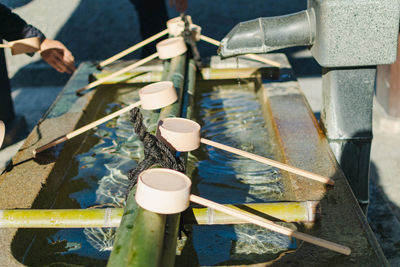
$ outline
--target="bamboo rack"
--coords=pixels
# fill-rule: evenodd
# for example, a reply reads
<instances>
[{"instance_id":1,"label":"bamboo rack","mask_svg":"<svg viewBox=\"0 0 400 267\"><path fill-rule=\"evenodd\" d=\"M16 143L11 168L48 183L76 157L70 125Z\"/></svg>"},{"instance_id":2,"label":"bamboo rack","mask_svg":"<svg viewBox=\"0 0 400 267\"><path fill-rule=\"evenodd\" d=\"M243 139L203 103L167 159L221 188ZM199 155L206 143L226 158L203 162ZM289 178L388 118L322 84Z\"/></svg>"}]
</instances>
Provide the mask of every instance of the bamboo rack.
<instances>
[{"instance_id":1,"label":"bamboo rack","mask_svg":"<svg viewBox=\"0 0 400 267\"><path fill-rule=\"evenodd\" d=\"M98 227L118 227L120 223L123 212L123 208L107 208L103 209L55 209L51 210L45 209L27 209L5 210L0 210L0 228L75 228Z\"/></svg>"},{"instance_id":2,"label":"bamboo rack","mask_svg":"<svg viewBox=\"0 0 400 267\"><path fill-rule=\"evenodd\" d=\"M0 228L72 228L119 227L124 208L105 208L103 209L29 209L0 210ZM233 205L224 205L236 209L249 209L286 222L310 222L314 221L317 210L317 202L313 201L308 201L304 202L261 203ZM190 208L183 214L182 219L184 224L214 225L219 224L241 224L246 222L237 218L209 208Z\"/></svg>"},{"instance_id":3,"label":"bamboo rack","mask_svg":"<svg viewBox=\"0 0 400 267\"><path fill-rule=\"evenodd\" d=\"M157 71L150 71L148 72L144 71L138 72L140 71L135 71L131 72L128 72L124 74L122 74L115 78L104 82L103 84L107 84L128 83L145 83L156 82L161 81L162 73L163 72ZM94 76L97 80L102 79L108 76L110 73L105 72L102 72L94 74Z\"/></svg>"},{"instance_id":4,"label":"bamboo rack","mask_svg":"<svg viewBox=\"0 0 400 267\"><path fill-rule=\"evenodd\" d=\"M247 210L261 214L267 215L272 220L279 220L287 222L313 222L318 212L318 201L307 201L305 202L288 202L266 203L258 203L234 205L229 204L225 206L239 210ZM209 208L205 208L193 208L187 212L193 212L193 217L186 216L182 216L183 222L187 224L192 223L196 223L202 225L227 224L239 224L246 223L245 221L219 211Z\"/></svg>"},{"instance_id":5,"label":"bamboo rack","mask_svg":"<svg viewBox=\"0 0 400 267\"><path fill-rule=\"evenodd\" d=\"M263 73L263 69L253 68L225 69L220 69L202 68L201 72L203 79L235 79L239 78L244 79L262 77ZM104 82L103 84L130 83L138 83L157 82L161 80L162 73L153 71L147 72L132 71L124 74L119 75L119 76ZM97 79L102 79L110 75L110 72L102 72L93 75Z\"/></svg>"}]
</instances>

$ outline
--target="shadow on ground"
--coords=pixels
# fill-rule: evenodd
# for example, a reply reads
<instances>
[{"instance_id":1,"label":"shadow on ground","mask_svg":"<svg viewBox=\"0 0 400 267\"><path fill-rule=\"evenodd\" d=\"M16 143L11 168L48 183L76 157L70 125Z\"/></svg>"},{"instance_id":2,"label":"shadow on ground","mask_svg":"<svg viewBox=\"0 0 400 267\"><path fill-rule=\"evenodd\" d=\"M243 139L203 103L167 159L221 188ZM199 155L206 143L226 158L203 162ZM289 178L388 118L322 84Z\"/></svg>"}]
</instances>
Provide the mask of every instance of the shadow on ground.
<instances>
[{"instance_id":1,"label":"shadow on ground","mask_svg":"<svg viewBox=\"0 0 400 267\"><path fill-rule=\"evenodd\" d=\"M5 5L12 9L24 6L24 5L28 4L33 0L3 0L0 2Z\"/></svg>"},{"instance_id":2,"label":"shadow on ground","mask_svg":"<svg viewBox=\"0 0 400 267\"><path fill-rule=\"evenodd\" d=\"M370 205L368 211L368 221L372 230L373 230L377 239L380 244L385 255L392 266L400 266L400 225L399 221L400 217L400 208L395 204L389 200L380 184L380 179L379 171L374 163L371 161L370 168L370 175L371 179L370 184Z\"/></svg>"}]
</instances>

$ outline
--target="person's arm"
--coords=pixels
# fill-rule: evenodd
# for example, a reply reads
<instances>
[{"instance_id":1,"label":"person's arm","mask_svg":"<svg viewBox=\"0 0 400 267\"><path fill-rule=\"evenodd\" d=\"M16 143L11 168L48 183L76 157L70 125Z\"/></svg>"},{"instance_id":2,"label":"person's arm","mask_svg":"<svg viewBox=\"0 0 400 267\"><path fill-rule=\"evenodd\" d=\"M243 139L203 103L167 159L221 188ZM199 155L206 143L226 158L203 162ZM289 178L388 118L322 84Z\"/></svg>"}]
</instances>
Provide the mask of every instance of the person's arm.
<instances>
[{"instance_id":1,"label":"person's arm","mask_svg":"<svg viewBox=\"0 0 400 267\"><path fill-rule=\"evenodd\" d=\"M44 34L38 29L33 26L28 24L21 18L16 14L12 12L9 8L2 4L0 4L0 37L5 40L10 41L26 38L35 37L39 37L42 41L46 38Z\"/></svg>"},{"instance_id":2,"label":"person's arm","mask_svg":"<svg viewBox=\"0 0 400 267\"><path fill-rule=\"evenodd\" d=\"M75 64L73 55L62 43L56 40L47 39L41 31L33 26L28 24L21 18L7 7L0 3L0 38L10 41L33 37L39 37L41 41L41 45L40 54L43 60L59 72L63 72L72 73L75 69Z\"/></svg>"},{"instance_id":3,"label":"person's arm","mask_svg":"<svg viewBox=\"0 0 400 267\"><path fill-rule=\"evenodd\" d=\"M187 0L169 0L169 3L170 7L175 7L176 10L181 13L186 11L186 10L188 6Z\"/></svg>"}]
</instances>

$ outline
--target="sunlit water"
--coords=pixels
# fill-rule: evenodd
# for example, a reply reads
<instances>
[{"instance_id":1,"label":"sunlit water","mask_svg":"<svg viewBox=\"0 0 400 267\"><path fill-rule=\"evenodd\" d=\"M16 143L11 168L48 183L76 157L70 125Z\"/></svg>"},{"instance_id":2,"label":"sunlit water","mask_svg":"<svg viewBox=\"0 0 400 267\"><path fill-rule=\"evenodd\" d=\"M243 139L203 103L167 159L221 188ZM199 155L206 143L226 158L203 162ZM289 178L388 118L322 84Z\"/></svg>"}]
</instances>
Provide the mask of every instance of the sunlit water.
<instances>
[{"instance_id":1,"label":"sunlit water","mask_svg":"<svg viewBox=\"0 0 400 267\"><path fill-rule=\"evenodd\" d=\"M70 173L60 189L53 208L74 208L119 207L123 207L128 184L127 172L136 166L143 154L143 147L133 130L133 126L129 120L129 114L126 113L100 126L86 136L85 142L98 141L89 151L76 154L74 159L78 166L71 168ZM85 229L48 229L38 230L31 246L35 252L35 247L41 245L43 250L47 249L52 252L44 252L44 255L39 255L28 250L24 262L40 265L44 262L53 262L59 260L63 262L88 264L93 259L95 264L105 265L109 256L115 234L115 228L87 228ZM129 93L122 93L114 103L106 105L105 110L106 115L113 112L128 104L139 100L137 91L131 89ZM145 125L150 129L154 129L156 125L149 125L150 111L142 111ZM38 262L38 258L43 258L40 264Z\"/></svg>"},{"instance_id":2,"label":"sunlit water","mask_svg":"<svg viewBox=\"0 0 400 267\"><path fill-rule=\"evenodd\" d=\"M283 186L280 173L277 169L212 147L203 145L200 149L191 153L189 157L189 163L192 167L193 191L204 197L220 203L256 203L280 200L283 195ZM240 85L234 84L213 87L211 91L201 92L196 96L194 112L194 118L202 125L201 137L266 157L273 157L273 144L265 126L265 121L259 101L254 91L249 86L242 82ZM195 252L196 261L190 263L183 259L181 265L203 265L230 264L266 261L277 257L281 251L287 251L289 247L293 248L294 244L287 237L250 224L243 224L231 226L224 225L204 226L192 226L192 245Z\"/></svg>"},{"instance_id":3,"label":"sunlit water","mask_svg":"<svg viewBox=\"0 0 400 267\"><path fill-rule=\"evenodd\" d=\"M86 208L110 206L119 207L124 206L124 199L128 184L127 174L130 169L135 167L143 155L143 147L134 132L127 113L100 126L88 135L86 141L96 142L89 150L75 155L76 166L70 169L70 173L60 189L53 208ZM188 168L192 177L194 193L221 203L244 203L274 201L282 199L283 187L279 171L269 166L204 145L189 155ZM238 90L238 85L216 86L211 90L197 92L194 110L194 117L202 126L201 133L202 137L263 156L273 157L273 148L256 94L243 81ZM193 247L197 258L192 264L209 265L266 261L277 257L281 251L285 251L294 246L288 238L253 225L245 224L232 226L193 226L190 239L182 250ZM76 264L102 266L106 265L115 235L115 228L88 228L86 229L39 229L22 260L29 265L43 266L57 262ZM117 101L104 107L107 114L139 99L136 91L120 94ZM154 130L156 125L149 125L151 112L142 111L145 119L145 123L149 130ZM178 256L177 260L178 266L180 261Z\"/></svg>"}]
</instances>

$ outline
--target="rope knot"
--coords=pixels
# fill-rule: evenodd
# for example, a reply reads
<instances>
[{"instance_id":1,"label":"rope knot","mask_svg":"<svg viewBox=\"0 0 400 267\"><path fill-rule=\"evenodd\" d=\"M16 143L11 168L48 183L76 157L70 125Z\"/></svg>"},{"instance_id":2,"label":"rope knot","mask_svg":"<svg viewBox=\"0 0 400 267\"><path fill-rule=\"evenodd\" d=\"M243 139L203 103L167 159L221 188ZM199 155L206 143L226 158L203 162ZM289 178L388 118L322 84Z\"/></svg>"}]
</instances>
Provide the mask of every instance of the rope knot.
<instances>
[{"instance_id":1,"label":"rope knot","mask_svg":"<svg viewBox=\"0 0 400 267\"><path fill-rule=\"evenodd\" d=\"M130 170L128 176L130 183L127 194L128 195L131 190L137 182L138 176L141 172L155 165L159 165L164 168L174 169L181 172L185 172L185 168L184 161L181 157L176 157L176 152L171 149L167 146L155 136L149 133L143 123L143 117L141 113L139 108L136 107L130 111L130 120L133 124L135 133L139 136L138 137L142 142L144 146L144 158L135 168Z\"/></svg>"}]
</instances>

